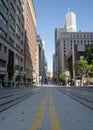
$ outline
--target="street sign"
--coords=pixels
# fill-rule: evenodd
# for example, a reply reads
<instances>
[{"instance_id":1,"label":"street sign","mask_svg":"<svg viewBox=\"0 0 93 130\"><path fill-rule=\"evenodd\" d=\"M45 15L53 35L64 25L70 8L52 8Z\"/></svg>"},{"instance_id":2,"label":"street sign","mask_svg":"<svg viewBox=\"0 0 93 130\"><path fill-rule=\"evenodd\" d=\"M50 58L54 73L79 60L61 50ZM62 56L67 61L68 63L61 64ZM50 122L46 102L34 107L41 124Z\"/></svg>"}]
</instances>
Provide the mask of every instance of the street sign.
<instances>
[{"instance_id":1,"label":"street sign","mask_svg":"<svg viewBox=\"0 0 93 130\"><path fill-rule=\"evenodd\" d=\"M70 75L70 72L69 71L65 71L65 75L68 76Z\"/></svg>"}]
</instances>

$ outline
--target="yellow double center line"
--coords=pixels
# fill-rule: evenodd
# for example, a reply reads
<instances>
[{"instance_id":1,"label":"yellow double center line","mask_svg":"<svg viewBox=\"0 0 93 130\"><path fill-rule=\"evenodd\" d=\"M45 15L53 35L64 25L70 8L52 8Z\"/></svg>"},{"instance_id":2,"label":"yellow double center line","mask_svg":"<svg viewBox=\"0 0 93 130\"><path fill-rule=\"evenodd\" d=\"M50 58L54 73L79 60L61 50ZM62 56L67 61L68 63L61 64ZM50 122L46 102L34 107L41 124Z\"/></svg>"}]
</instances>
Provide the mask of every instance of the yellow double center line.
<instances>
[{"instance_id":1,"label":"yellow double center line","mask_svg":"<svg viewBox=\"0 0 93 130\"><path fill-rule=\"evenodd\" d=\"M50 108L50 113L52 121L51 127L50 130L62 130L60 126L59 120L58 120L55 106L53 98L52 90L51 89L50 96L50 105L51 103Z\"/></svg>"},{"instance_id":2,"label":"yellow double center line","mask_svg":"<svg viewBox=\"0 0 93 130\"><path fill-rule=\"evenodd\" d=\"M31 130L39 130L41 127L44 115L44 112L47 100L48 94L49 93L47 93L44 98L38 111L34 120L30 129ZM50 110L51 122L51 126L50 130L62 130L60 126L60 125L59 121L57 117L56 110L53 98L52 89L50 92Z\"/></svg>"},{"instance_id":3,"label":"yellow double center line","mask_svg":"<svg viewBox=\"0 0 93 130\"><path fill-rule=\"evenodd\" d=\"M41 128L39 127L41 127L44 115L45 106L47 101L48 93L47 93L43 100L39 109L34 120L32 125L30 129L31 130L37 130Z\"/></svg>"}]
</instances>

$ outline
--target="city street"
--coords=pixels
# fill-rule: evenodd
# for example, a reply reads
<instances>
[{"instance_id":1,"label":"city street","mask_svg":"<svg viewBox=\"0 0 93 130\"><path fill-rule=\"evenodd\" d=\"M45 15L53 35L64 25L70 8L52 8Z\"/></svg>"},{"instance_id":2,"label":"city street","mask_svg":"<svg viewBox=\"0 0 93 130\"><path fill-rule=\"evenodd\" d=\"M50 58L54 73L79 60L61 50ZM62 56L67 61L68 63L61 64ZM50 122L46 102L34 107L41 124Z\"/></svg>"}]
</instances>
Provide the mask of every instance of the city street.
<instances>
[{"instance_id":1,"label":"city street","mask_svg":"<svg viewBox=\"0 0 93 130\"><path fill-rule=\"evenodd\" d=\"M93 88L85 87L66 87L50 85L46 86L43 85L43 87L32 87L22 88L0 89L0 130L93 130Z\"/></svg>"}]
</instances>

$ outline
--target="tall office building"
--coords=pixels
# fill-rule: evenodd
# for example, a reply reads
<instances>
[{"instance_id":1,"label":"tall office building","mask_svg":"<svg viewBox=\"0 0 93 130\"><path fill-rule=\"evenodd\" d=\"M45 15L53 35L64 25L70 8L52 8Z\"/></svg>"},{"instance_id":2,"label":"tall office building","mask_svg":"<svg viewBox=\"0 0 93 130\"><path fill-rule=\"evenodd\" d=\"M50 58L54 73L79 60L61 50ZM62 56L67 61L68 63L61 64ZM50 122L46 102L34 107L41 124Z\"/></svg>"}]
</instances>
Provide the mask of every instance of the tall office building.
<instances>
[{"instance_id":1,"label":"tall office building","mask_svg":"<svg viewBox=\"0 0 93 130\"><path fill-rule=\"evenodd\" d=\"M58 68L57 70L59 75L60 73L64 72L69 69L69 67L70 61L68 64L68 61L69 57L74 56L74 63L77 60L81 59L83 57L84 59L84 53L86 50L88 46L93 45L93 32L65 32L61 33L61 34L58 40L59 41L57 45L57 51L58 49L57 53L58 61L57 59ZM76 49L75 47L76 45Z\"/></svg>"},{"instance_id":2,"label":"tall office building","mask_svg":"<svg viewBox=\"0 0 93 130\"><path fill-rule=\"evenodd\" d=\"M65 23L64 28L61 28L57 29L56 27L55 32L55 56L56 64L55 71L57 74L55 75L57 75L62 72L64 71L64 67L66 67L65 64L64 58L65 60L66 58L66 54L64 54L64 47L66 50L66 52L67 54L70 50L71 51L70 45L68 43L68 46L67 44L68 48L66 46L66 48L63 46L65 45L61 43L60 45L59 42L60 44L60 39L61 35L64 39L65 35L65 32L76 32L76 17L75 13L71 12L68 12L66 15ZM58 47L59 45L59 49Z\"/></svg>"},{"instance_id":3,"label":"tall office building","mask_svg":"<svg viewBox=\"0 0 93 130\"><path fill-rule=\"evenodd\" d=\"M76 17L75 13L71 12L68 12L66 15L65 27L66 27L67 32L76 32L77 31L76 26Z\"/></svg>"},{"instance_id":4,"label":"tall office building","mask_svg":"<svg viewBox=\"0 0 93 130\"><path fill-rule=\"evenodd\" d=\"M45 83L46 82L46 78L47 74L46 76L47 72L47 63L45 55L45 42L43 41L42 40L38 34L37 36L37 71L38 69L37 74L38 78L37 79L39 82L39 77L42 77L42 83Z\"/></svg>"},{"instance_id":5,"label":"tall office building","mask_svg":"<svg viewBox=\"0 0 93 130\"><path fill-rule=\"evenodd\" d=\"M16 0L18 1L12 0L0 0L0 80L4 80L9 81L13 80L14 82L20 75L20 78L23 78L24 74L24 9L23 11L24 4L23 0Z\"/></svg>"},{"instance_id":6,"label":"tall office building","mask_svg":"<svg viewBox=\"0 0 93 130\"><path fill-rule=\"evenodd\" d=\"M24 0L25 4L25 73L26 79L30 80L32 82L36 82L36 14L34 6L33 0Z\"/></svg>"},{"instance_id":7,"label":"tall office building","mask_svg":"<svg viewBox=\"0 0 93 130\"><path fill-rule=\"evenodd\" d=\"M75 61L80 59L83 58L84 58L84 52L85 52L87 47L93 45L93 32L76 32L75 15L74 13L70 12L66 15L66 23L64 28L55 29L55 55L54 60L56 71L54 71L54 75L56 76L56 80L58 78L59 74L64 73L66 71L70 71L72 78L75 79L74 69L74 65Z\"/></svg>"},{"instance_id":8,"label":"tall office building","mask_svg":"<svg viewBox=\"0 0 93 130\"><path fill-rule=\"evenodd\" d=\"M37 56L36 60L37 62L36 66L37 64L37 70L36 68L37 72L37 85L39 83L41 79L40 80L41 76L41 68L42 70L41 63L41 59L42 61L41 57L42 45L42 41L39 35L38 34L36 38L37 48L37 53L36 58Z\"/></svg>"}]
</instances>

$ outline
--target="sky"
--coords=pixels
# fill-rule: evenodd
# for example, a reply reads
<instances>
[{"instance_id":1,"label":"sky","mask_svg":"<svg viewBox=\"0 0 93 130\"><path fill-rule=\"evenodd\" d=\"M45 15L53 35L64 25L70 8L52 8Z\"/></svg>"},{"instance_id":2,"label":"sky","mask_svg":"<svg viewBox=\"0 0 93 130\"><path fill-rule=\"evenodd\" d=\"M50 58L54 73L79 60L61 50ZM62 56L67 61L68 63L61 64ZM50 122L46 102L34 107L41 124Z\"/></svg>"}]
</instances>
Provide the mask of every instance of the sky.
<instances>
[{"instance_id":1,"label":"sky","mask_svg":"<svg viewBox=\"0 0 93 130\"><path fill-rule=\"evenodd\" d=\"M93 32L93 0L33 0L36 13L37 20L36 24L36 28L37 34L39 34L42 40L44 40L46 44L46 57L48 65L48 70L52 71L53 63L53 56L55 48L55 28L63 28L65 23L65 16L68 12L68 9L76 14L76 17L77 31L88 32Z\"/></svg>"}]
</instances>

